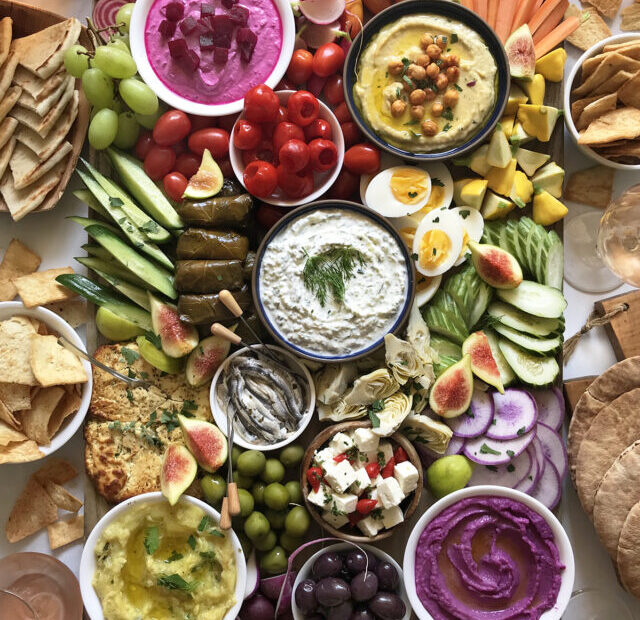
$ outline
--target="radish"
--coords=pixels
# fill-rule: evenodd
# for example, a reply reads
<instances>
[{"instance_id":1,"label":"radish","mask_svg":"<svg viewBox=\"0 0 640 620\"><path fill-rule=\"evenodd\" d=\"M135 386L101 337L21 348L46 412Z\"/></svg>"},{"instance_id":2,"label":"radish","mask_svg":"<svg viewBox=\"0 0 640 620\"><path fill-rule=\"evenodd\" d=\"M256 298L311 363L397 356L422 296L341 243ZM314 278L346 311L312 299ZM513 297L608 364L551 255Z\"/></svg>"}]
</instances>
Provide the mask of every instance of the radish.
<instances>
[{"instance_id":1,"label":"radish","mask_svg":"<svg viewBox=\"0 0 640 620\"><path fill-rule=\"evenodd\" d=\"M445 455L461 454L463 451L465 442L464 438L453 436L450 441L448 446L445 452Z\"/></svg>"},{"instance_id":2,"label":"radish","mask_svg":"<svg viewBox=\"0 0 640 620\"><path fill-rule=\"evenodd\" d=\"M521 389L509 388L502 394L494 392L492 396L495 408L495 414L493 422L485 433L488 438L503 440L514 439L528 432L534 427L537 417L537 408L534 398L526 391Z\"/></svg>"},{"instance_id":3,"label":"radish","mask_svg":"<svg viewBox=\"0 0 640 620\"><path fill-rule=\"evenodd\" d=\"M557 387L545 390L529 390L535 400L538 408L538 421L543 423L557 431L563 424L565 413L565 402L562 393Z\"/></svg>"},{"instance_id":4,"label":"radish","mask_svg":"<svg viewBox=\"0 0 640 620\"><path fill-rule=\"evenodd\" d=\"M310 48L317 49L327 43L333 42L336 38L345 34L340 28L340 24L336 21L326 25L321 25L308 22L299 30L298 37L303 39Z\"/></svg>"},{"instance_id":5,"label":"radish","mask_svg":"<svg viewBox=\"0 0 640 620\"><path fill-rule=\"evenodd\" d=\"M545 458L543 470L537 483L529 494L551 510L557 505L561 498L562 488L560 477L553 463Z\"/></svg>"},{"instance_id":6,"label":"radish","mask_svg":"<svg viewBox=\"0 0 640 620\"><path fill-rule=\"evenodd\" d=\"M276 605L282 592L282 596L278 610L278 616L286 614L291 608L291 600L292 588L298 572L293 570L287 573L272 577L264 578L260 581L260 592ZM286 587L282 587L286 582Z\"/></svg>"},{"instance_id":7,"label":"radish","mask_svg":"<svg viewBox=\"0 0 640 620\"><path fill-rule=\"evenodd\" d=\"M567 472L568 462L566 450L562 439L555 430L543 423L539 423L537 427L537 438L545 458L553 463L561 480L564 479Z\"/></svg>"},{"instance_id":8,"label":"radish","mask_svg":"<svg viewBox=\"0 0 640 620\"><path fill-rule=\"evenodd\" d=\"M329 24L339 19L345 9L345 0L300 0L299 4L299 8L302 14L312 23L324 25Z\"/></svg>"},{"instance_id":9,"label":"radish","mask_svg":"<svg viewBox=\"0 0 640 620\"><path fill-rule=\"evenodd\" d=\"M465 438L473 438L485 433L491 424L494 417L494 403L490 393L478 390L474 390L469 411L461 415L453 418L445 419L445 421L452 430L455 436Z\"/></svg>"},{"instance_id":10,"label":"radish","mask_svg":"<svg viewBox=\"0 0 640 620\"><path fill-rule=\"evenodd\" d=\"M498 440L489 438L485 435L465 441L464 453L470 460L483 465L496 465L507 464L514 458L523 452L535 437L535 428L527 433L521 435L514 439L504 440Z\"/></svg>"},{"instance_id":11,"label":"radish","mask_svg":"<svg viewBox=\"0 0 640 620\"><path fill-rule=\"evenodd\" d=\"M246 569L246 583L244 599L250 598L257 591L260 581L259 571L256 559L255 550L253 550L247 562Z\"/></svg>"},{"instance_id":12,"label":"radish","mask_svg":"<svg viewBox=\"0 0 640 620\"><path fill-rule=\"evenodd\" d=\"M508 464L496 466L476 466L469 482L467 486L477 486L489 484L513 488L522 482L527 479L532 470L537 471L537 467L534 456L527 450L525 450Z\"/></svg>"},{"instance_id":13,"label":"radish","mask_svg":"<svg viewBox=\"0 0 640 620\"><path fill-rule=\"evenodd\" d=\"M542 465L539 465L537 459L537 453L532 442L525 452L529 453L532 463L532 467L528 475L513 488L525 493L530 493L537 483L541 474L544 464L542 461Z\"/></svg>"}]
</instances>

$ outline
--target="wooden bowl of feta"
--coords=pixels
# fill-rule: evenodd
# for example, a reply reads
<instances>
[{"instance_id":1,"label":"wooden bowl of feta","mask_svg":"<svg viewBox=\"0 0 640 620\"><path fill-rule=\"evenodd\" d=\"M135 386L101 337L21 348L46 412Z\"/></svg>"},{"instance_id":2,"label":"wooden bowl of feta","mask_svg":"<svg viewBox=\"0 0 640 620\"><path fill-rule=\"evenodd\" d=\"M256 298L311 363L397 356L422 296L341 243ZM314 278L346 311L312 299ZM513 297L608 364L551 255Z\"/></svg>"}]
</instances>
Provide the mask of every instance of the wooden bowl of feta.
<instances>
[{"instance_id":1,"label":"wooden bowl of feta","mask_svg":"<svg viewBox=\"0 0 640 620\"><path fill-rule=\"evenodd\" d=\"M369 421L349 421L327 427L317 435L307 449L302 462L301 487L307 508L316 522L335 537L357 543L365 543L385 539L392 535L396 527L411 517L419 503L423 485L423 470L418 454L409 440L399 431L388 437L378 436Z\"/></svg>"}]
</instances>

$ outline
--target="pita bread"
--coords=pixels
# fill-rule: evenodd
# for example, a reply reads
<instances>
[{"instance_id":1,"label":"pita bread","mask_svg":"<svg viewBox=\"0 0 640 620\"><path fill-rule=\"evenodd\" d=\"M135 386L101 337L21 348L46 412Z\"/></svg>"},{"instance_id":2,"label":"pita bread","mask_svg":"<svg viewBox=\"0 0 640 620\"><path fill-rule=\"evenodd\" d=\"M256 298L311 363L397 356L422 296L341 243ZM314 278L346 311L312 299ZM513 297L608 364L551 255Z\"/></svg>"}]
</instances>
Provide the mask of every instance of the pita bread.
<instances>
[{"instance_id":1,"label":"pita bread","mask_svg":"<svg viewBox=\"0 0 640 620\"><path fill-rule=\"evenodd\" d=\"M615 172L612 168L598 165L572 173L569 178L564 191L563 197L568 200L605 209L609 204L612 196L614 177Z\"/></svg>"},{"instance_id":2,"label":"pita bread","mask_svg":"<svg viewBox=\"0 0 640 620\"><path fill-rule=\"evenodd\" d=\"M9 53L12 37L12 19L8 16L0 20L0 65L2 65L6 59Z\"/></svg>"},{"instance_id":3,"label":"pita bread","mask_svg":"<svg viewBox=\"0 0 640 620\"><path fill-rule=\"evenodd\" d=\"M72 150L72 145L65 141L50 158L44 161L40 161L35 153L23 144L19 143L16 147L9 162L14 182L15 189L19 190L29 186L66 158L66 157Z\"/></svg>"},{"instance_id":4,"label":"pita bread","mask_svg":"<svg viewBox=\"0 0 640 620\"><path fill-rule=\"evenodd\" d=\"M8 117L0 122L0 149L4 147L4 145L8 143L12 136L18 124L18 123L15 119Z\"/></svg>"},{"instance_id":5,"label":"pita bread","mask_svg":"<svg viewBox=\"0 0 640 620\"><path fill-rule=\"evenodd\" d=\"M77 512L83 505L82 501L77 498L70 493L62 486L48 479L44 484L45 489L51 498L58 507L69 512Z\"/></svg>"},{"instance_id":6,"label":"pita bread","mask_svg":"<svg viewBox=\"0 0 640 620\"><path fill-rule=\"evenodd\" d=\"M41 262L41 258L33 252L25 245L17 239L12 239L7 248L0 264L0 301L9 301L15 298L17 291L15 285L10 281L15 277L32 273L37 270Z\"/></svg>"},{"instance_id":7,"label":"pita bread","mask_svg":"<svg viewBox=\"0 0 640 620\"><path fill-rule=\"evenodd\" d=\"M616 15L620 7L622 0L588 0L588 3L597 9L601 14L610 19L613 19Z\"/></svg>"},{"instance_id":8,"label":"pita bread","mask_svg":"<svg viewBox=\"0 0 640 620\"><path fill-rule=\"evenodd\" d=\"M615 93L634 75L631 72L622 70L618 72L593 90L594 95L603 95Z\"/></svg>"},{"instance_id":9,"label":"pita bread","mask_svg":"<svg viewBox=\"0 0 640 620\"><path fill-rule=\"evenodd\" d=\"M12 51L1 66L0 64L0 99L4 98L5 95L11 84L18 62L18 56Z\"/></svg>"},{"instance_id":10,"label":"pita bread","mask_svg":"<svg viewBox=\"0 0 640 620\"><path fill-rule=\"evenodd\" d=\"M48 434L51 438L57 433L67 417L79 410L82 399L80 395L74 391L69 392L65 390L65 394L57 406L49 420L48 427Z\"/></svg>"},{"instance_id":11,"label":"pita bread","mask_svg":"<svg viewBox=\"0 0 640 620\"><path fill-rule=\"evenodd\" d=\"M640 537L640 502L631 508L627 515L620 534L617 552L616 560L619 578L624 588L631 594L640 598L640 556L638 544Z\"/></svg>"},{"instance_id":12,"label":"pita bread","mask_svg":"<svg viewBox=\"0 0 640 620\"><path fill-rule=\"evenodd\" d=\"M617 140L626 139L634 139L640 137L640 109L631 107L623 107L604 114L590 124L585 131L579 134L578 144L597 145Z\"/></svg>"},{"instance_id":13,"label":"pita bread","mask_svg":"<svg viewBox=\"0 0 640 620\"><path fill-rule=\"evenodd\" d=\"M576 5L570 5L565 14L565 18L573 16L579 17L584 16L579 27L566 38L568 42L582 50L586 50L611 35L611 31L608 26L595 10L591 10L582 12ZM585 14L589 15L586 18Z\"/></svg>"},{"instance_id":14,"label":"pita bread","mask_svg":"<svg viewBox=\"0 0 640 620\"><path fill-rule=\"evenodd\" d=\"M571 116L575 123L579 118L583 110L591 103L601 98L600 96L592 96L585 98L579 99L575 101L571 105Z\"/></svg>"},{"instance_id":15,"label":"pita bread","mask_svg":"<svg viewBox=\"0 0 640 620\"><path fill-rule=\"evenodd\" d=\"M76 298L59 302L55 302L44 306L61 317L74 328L79 327L87 322L87 303L85 299L81 298Z\"/></svg>"},{"instance_id":16,"label":"pita bread","mask_svg":"<svg viewBox=\"0 0 640 620\"><path fill-rule=\"evenodd\" d=\"M42 452L35 441L29 440L20 442L13 442L5 446L0 446L0 464L11 463L18 463L29 462L41 459L46 455Z\"/></svg>"},{"instance_id":17,"label":"pita bread","mask_svg":"<svg viewBox=\"0 0 640 620\"><path fill-rule=\"evenodd\" d=\"M14 543L36 532L57 520L58 509L42 485L34 477L30 477L24 489L16 501L10 514L5 530L8 541Z\"/></svg>"},{"instance_id":18,"label":"pita bread","mask_svg":"<svg viewBox=\"0 0 640 620\"><path fill-rule=\"evenodd\" d=\"M80 539L84 537L84 515L78 514L67 518L59 520L47 527L49 539L49 544L52 551L58 548Z\"/></svg>"},{"instance_id":19,"label":"pita bread","mask_svg":"<svg viewBox=\"0 0 640 620\"><path fill-rule=\"evenodd\" d=\"M603 114L612 110L616 109L617 103L617 94L614 92L611 94L603 96L590 103L585 107L576 123L576 129L581 130L586 129L590 123Z\"/></svg>"},{"instance_id":20,"label":"pita bread","mask_svg":"<svg viewBox=\"0 0 640 620\"><path fill-rule=\"evenodd\" d=\"M75 83L73 79L67 81L64 89L60 98L56 103L42 119L40 124L36 130L42 138L47 138L56 121L61 117L67 105L72 98L75 91Z\"/></svg>"},{"instance_id":21,"label":"pita bread","mask_svg":"<svg viewBox=\"0 0 640 620\"><path fill-rule=\"evenodd\" d=\"M46 139L41 138L37 132L25 125L21 124L15 131L15 138L20 142L31 149L37 155L40 160L45 160L52 156L69 132L77 116L79 107L79 95L77 91L74 91L72 99L68 104L63 114L58 120Z\"/></svg>"},{"instance_id":22,"label":"pita bread","mask_svg":"<svg viewBox=\"0 0 640 620\"><path fill-rule=\"evenodd\" d=\"M34 99L39 101L45 98L65 81L68 75L63 66L52 76L45 80L39 78L22 66L17 66L13 79L13 84L19 86Z\"/></svg>"},{"instance_id":23,"label":"pita bread","mask_svg":"<svg viewBox=\"0 0 640 620\"><path fill-rule=\"evenodd\" d=\"M17 430L21 429L21 423L6 406L2 400L0 400L0 421L4 422L13 428Z\"/></svg>"},{"instance_id":24,"label":"pita bread","mask_svg":"<svg viewBox=\"0 0 640 620\"><path fill-rule=\"evenodd\" d=\"M25 435L40 445L50 445L50 437L48 431L49 421L58 405L66 393L62 387L54 386L42 389L37 393L31 403L31 409L21 412L22 430ZM34 335L34 339L41 336Z\"/></svg>"},{"instance_id":25,"label":"pita bread","mask_svg":"<svg viewBox=\"0 0 640 620\"><path fill-rule=\"evenodd\" d=\"M19 99L22 92L21 88L17 86L13 86L8 89L4 97L0 102L0 121L4 119Z\"/></svg>"},{"instance_id":26,"label":"pita bread","mask_svg":"<svg viewBox=\"0 0 640 620\"><path fill-rule=\"evenodd\" d=\"M3 176L7 168L17 142L15 135L9 141L8 145L4 147L0 153L0 179ZM3 289L0 284L0 291ZM3 296L1 292L0 293L0 297Z\"/></svg>"},{"instance_id":27,"label":"pita bread","mask_svg":"<svg viewBox=\"0 0 640 620\"><path fill-rule=\"evenodd\" d=\"M16 105L10 112L11 117L17 120L21 124L26 126L36 131L42 121L41 117L29 110L18 105Z\"/></svg>"},{"instance_id":28,"label":"pita bread","mask_svg":"<svg viewBox=\"0 0 640 620\"><path fill-rule=\"evenodd\" d=\"M78 472L74 466L66 460L55 457L51 458L35 472L34 477L41 482L49 480L61 485L66 483L77 476Z\"/></svg>"},{"instance_id":29,"label":"pita bread","mask_svg":"<svg viewBox=\"0 0 640 620\"><path fill-rule=\"evenodd\" d=\"M30 391L30 387L26 385L13 384L9 383L0 383L0 400L10 412L13 412L29 408L31 404Z\"/></svg>"},{"instance_id":30,"label":"pita bread","mask_svg":"<svg viewBox=\"0 0 640 620\"><path fill-rule=\"evenodd\" d=\"M590 518L593 513L596 492L606 472L620 454L629 446L640 438L640 389L637 388L621 395L600 411L585 434L580 447L576 463L576 486L579 498L586 513Z\"/></svg>"},{"instance_id":31,"label":"pita bread","mask_svg":"<svg viewBox=\"0 0 640 620\"><path fill-rule=\"evenodd\" d=\"M621 102L628 106L632 106L640 109L640 70L622 85L618 93L618 96Z\"/></svg>"},{"instance_id":32,"label":"pita bread","mask_svg":"<svg viewBox=\"0 0 640 620\"><path fill-rule=\"evenodd\" d=\"M40 100L36 100L28 92L22 92L18 104L35 112L40 116L45 116L60 98L65 90L69 81L74 82L74 78L72 76L68 76L60 85L47 96Z\"/></svg>"},{"instance_id":33,"label":"pita bread","mask_svg":"<svg viewBox=\"0 0 640 620\"><path fill-rule=\"evenodd\" d=\"M81 29L81 24L76 18L70 18L28 36L15 40L14 45L20 59L20 64L42 79L46 79L55 73L62 64L65 51L77 42Z\"/></svg>"},{"instance_id":34,"label":"pita bread","mask_svg":"<svg viewBox=\"0 0 640 620\"><path fill-rule=\"evenodd\" d=\"M633 73L640 69L640 62L626 57L616 52L612 52L606 56L592 74L583 81L582 84L573 90L572 96L580 98L590 94L597 88L611 78L616 73L620 71L628 71Z\"/></svg>"}]
</instances>

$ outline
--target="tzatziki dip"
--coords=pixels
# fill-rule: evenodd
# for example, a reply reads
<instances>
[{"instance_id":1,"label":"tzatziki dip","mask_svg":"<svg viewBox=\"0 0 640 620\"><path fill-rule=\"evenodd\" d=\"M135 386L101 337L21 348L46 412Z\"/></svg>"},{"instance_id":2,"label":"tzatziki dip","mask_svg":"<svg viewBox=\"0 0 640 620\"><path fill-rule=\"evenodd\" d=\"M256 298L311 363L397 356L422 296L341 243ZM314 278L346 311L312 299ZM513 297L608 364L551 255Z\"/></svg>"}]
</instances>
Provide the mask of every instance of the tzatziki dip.
<instances>
[{"instance_id":1,"label":"tzatziki dip","mask_svg":"<svg viewBox=\"0 0 640 620\"><path fill-rule=\"evenodd\" d=\"M303 352L323 357L355 355L380 341L394 326L410 292L409 271L404 253L395 237L371 217L354 209L334 208L319 208L293 219L269 241L260 263L258 277L258 295L267 320L283 339Z\"/></svg>"}]
</instances>

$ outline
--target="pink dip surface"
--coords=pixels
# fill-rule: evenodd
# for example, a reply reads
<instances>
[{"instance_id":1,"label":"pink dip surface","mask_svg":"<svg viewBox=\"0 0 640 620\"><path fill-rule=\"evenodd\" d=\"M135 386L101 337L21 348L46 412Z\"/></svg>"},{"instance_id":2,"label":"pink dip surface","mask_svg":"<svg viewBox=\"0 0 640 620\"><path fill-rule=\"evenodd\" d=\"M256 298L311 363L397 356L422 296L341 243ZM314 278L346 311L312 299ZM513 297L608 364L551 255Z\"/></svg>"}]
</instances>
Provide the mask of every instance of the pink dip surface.
<instances>
[{"instance_id":1,"label":"pink dip surface","mask_svg":"<svg viewBox=\"0 0 640 620\"><path fill-rule=\"evenodd\" d=\"M178 26L173 38L185 38L189 47L200 56L200 64L194 73L184 71L177 61L171 58L167 44L169 40L158 31L159 24L164 18L164 8L171 0L156 0L150 8L145 25L145 43L148 59L158 78L172 91L190 100L204 104L220 104L229 103L242 99L249 89L264 82L274 70L282 48L283 38L282 22L277 8L272 0L246 0L239 2L251 10L247 26L257 35L258 39L251 61L246 63L240 55L234 33L226 64L218 64L213 62L213 51L200 50L198 30L185 37ZM184 0L185 9L183 19L189 16L199 20L202 0ZM219 0L209 0L208 4L215 8L217 12L226 13Z\"/></svg>"}]
</instances>

